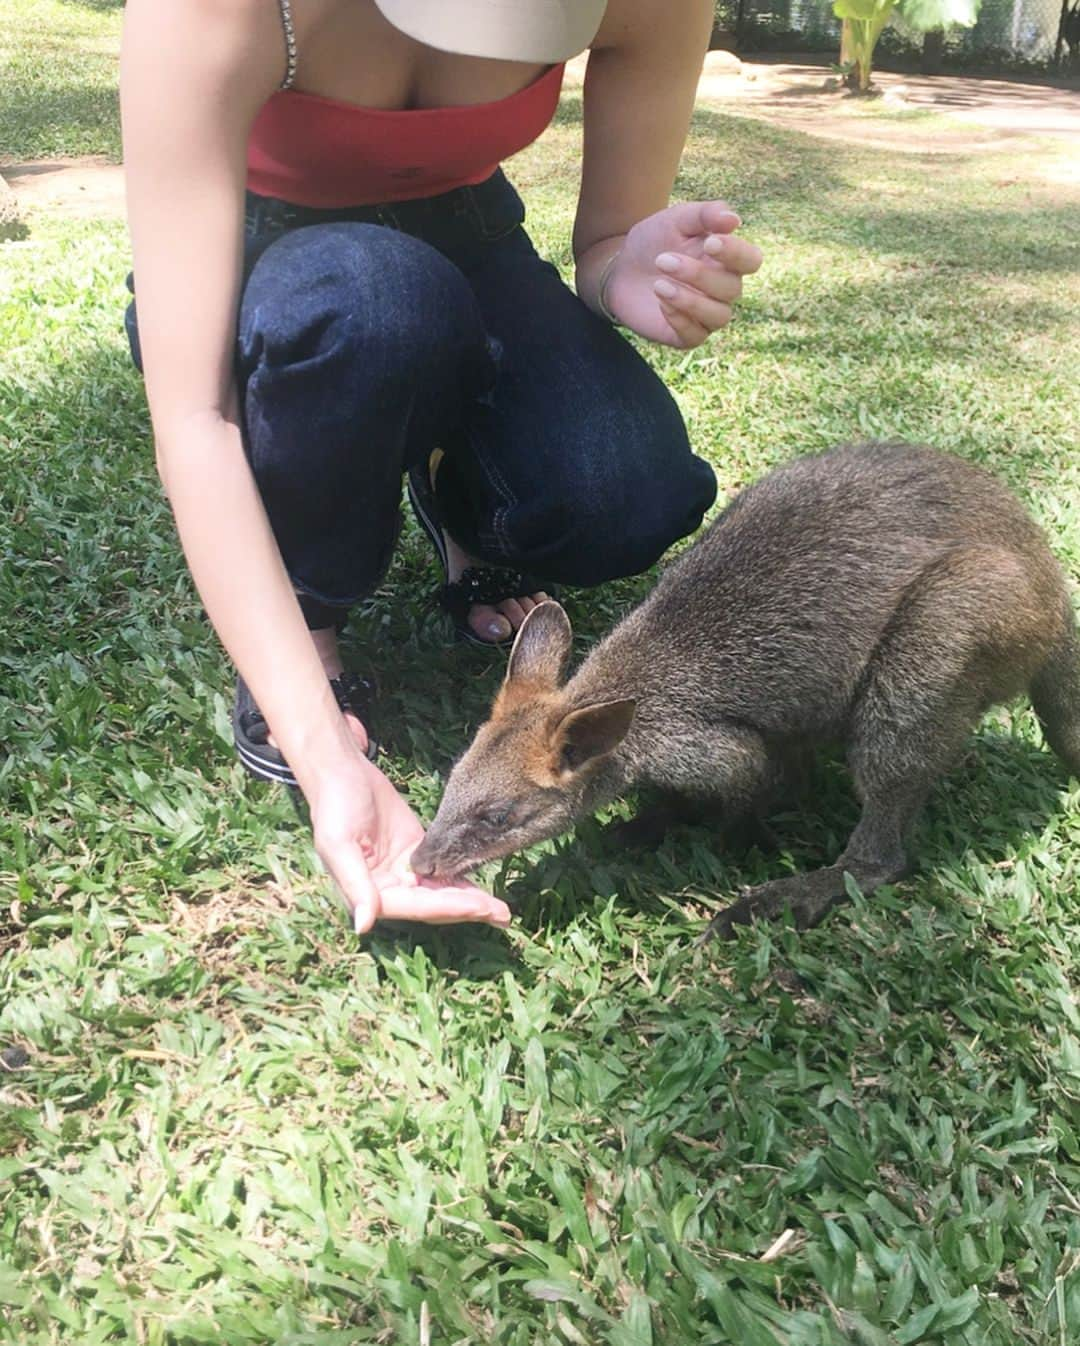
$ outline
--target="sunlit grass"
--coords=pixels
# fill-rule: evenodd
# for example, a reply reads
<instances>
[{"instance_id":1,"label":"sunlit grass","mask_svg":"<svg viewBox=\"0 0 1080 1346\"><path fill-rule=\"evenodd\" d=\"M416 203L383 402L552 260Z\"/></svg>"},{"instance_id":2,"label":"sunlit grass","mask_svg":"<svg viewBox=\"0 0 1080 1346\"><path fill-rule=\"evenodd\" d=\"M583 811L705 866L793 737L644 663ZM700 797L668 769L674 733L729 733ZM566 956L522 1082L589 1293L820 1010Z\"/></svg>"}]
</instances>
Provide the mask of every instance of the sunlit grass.
<instances>
[{"instance_id":1,"label":"sunlit grass","mask_svg":"<svg viewBox=\"0 0 1080 1346\"><path fill-rule=\"evenodd\" d=\"M230 754L230 675L191 591L154 473L142 396L119 330L128 250L121 226L34 218L29 239L0 249L0 950L0 1299L0 1342L105 1343L441 1343L789 1346L1074 1346L1080 1339L1080 790L1044 749L1026 705L992 715L927 812L918 877L802 936L782 927L747 930L735 945L694 950L699 921L743 883L836 855L854 808L840 769L824 766L815 808L780 820L790 856L727 855L707 830L683 830L651 857L615 852L594 823L490 875L519 913L512 932L386 930L358 943L315 868L308 835L282 794L246 781ZM691 354L653 352L726 493L785 458L862 434L918 437L987 464L1024 495L1080 583L1077 188L1041 185L1055 151L949 160L894 159L703 112L687 156L680 192L729 198L769 257L729 334ZM499 663L453 645L430 600L436 572L411 524L389 577L350 627L350 661L380 676L389 772L425 815L500 675ZM540 246L565 264L578 127L573 97L547 138L514 165ZM599 633L648 583L644 579L569 598L584 637ZM115 12L16 0L24 16L65 14L111 34ZM112 130L80 129L82 149L112 153ZM29 84L48 102L52 64L43 57Z\"/></svg>"}]
</instances>

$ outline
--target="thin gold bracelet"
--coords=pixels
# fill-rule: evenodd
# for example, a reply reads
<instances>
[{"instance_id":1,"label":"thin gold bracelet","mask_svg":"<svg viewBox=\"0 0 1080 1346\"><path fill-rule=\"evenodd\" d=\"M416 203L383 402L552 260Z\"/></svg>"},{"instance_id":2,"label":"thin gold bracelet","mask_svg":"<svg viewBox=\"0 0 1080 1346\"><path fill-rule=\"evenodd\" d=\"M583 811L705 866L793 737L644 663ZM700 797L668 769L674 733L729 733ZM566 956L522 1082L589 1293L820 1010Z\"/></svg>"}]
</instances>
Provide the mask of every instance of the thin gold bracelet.
<instances>
[{"instance_id":1,"label":"thin gold bracelet","mask_svg":"<svg viewBox=\"0 0 1080 1346\"><path fill-rule=\"evenodd\" d=\"M621 255L621 247L606 261L600 276L597 293L597 306L604 317L613 325L620 325L619 320L611 310L607 302L606 293L607 287L615 264Z\"/></svg>"}]
</instances>

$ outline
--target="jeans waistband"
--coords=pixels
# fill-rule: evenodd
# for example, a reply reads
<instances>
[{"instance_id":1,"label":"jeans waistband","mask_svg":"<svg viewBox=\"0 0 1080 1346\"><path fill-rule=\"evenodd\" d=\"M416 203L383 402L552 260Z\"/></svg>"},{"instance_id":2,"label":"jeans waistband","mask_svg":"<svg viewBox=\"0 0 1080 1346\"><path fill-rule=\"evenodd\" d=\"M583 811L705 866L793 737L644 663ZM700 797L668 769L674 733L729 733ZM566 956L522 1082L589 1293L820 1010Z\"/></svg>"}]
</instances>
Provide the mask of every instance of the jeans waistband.
<instances>
[{"instance_id":1,"label":"jeans waistband","mask_svg":"<svg viewBox=\"0 0 1080 1346\"><path fill-rule=\"evenodd\" d=\"M490 177L476 186L464 186L435 196L390 203L337 208L316 208L247 192L245 207L245 229L249 242L264 246L280 235L298 228L340 221L372 223L413 235L455 258L470 255L478 244L491 243L512 233L524 221L525 211L520 196L499 169Z\"/></svg>"}]
</instances>

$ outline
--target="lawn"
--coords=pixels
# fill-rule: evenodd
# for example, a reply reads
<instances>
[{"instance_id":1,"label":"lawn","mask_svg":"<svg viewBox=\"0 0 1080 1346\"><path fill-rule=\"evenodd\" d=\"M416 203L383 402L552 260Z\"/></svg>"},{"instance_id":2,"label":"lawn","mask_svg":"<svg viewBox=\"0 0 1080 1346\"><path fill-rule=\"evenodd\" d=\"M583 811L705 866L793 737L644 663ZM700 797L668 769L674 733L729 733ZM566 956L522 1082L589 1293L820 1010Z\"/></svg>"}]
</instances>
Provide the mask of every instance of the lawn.
<instances>
[{"instance_id":1,"label":"lawn","mask_svg":"<svg viewBox=\"0 0 1080 1346\"><path fill-rule=\"evenodd\" d=\"M188 583L153 468L144 404L119 331L128 249L120 223L35 215L28 239L0 246L0 575L5 618L0 657L0 1309L0 1341L29 1346L406 1343L517 1346L1078 1346L1080 1337L1080 786L1043 747L1027 703L992 714L932 803L918 837L920 873L894 890L837 911L819 931L758 926L730 945L694 947L702 921L743 883L834 857L855 814L844 771L826 762L812 804L779 820L785 854L726 854L707 831L685 829L647 857L615 851L597 823L486 874L518 912L512 931L386 929L355 939L286 795L246 780L230 752L230 674ZM1063 184L1064 144L1029 141L1023 153L921 157L858 149L701 110L678 193L730 198L768 257L728 335L691 354L653 352L727 493L782 460L858 435L922 438L989 466L1024 495L1080 590L1080 401L1076 394L1080 188ZM351 623L348 658L381 681L387 770L425 817L500 677L500 661L452 645L430 598L436 574L411 521L388 581ZM16 160L68 150L112 154L117 4L7 0L0 42L0 148ZM512 165L541 246L565 265L581 107L571 93L546 138ZM568 598L583 645L647 588L648 578Z\"/></svg>"}]
</instances>

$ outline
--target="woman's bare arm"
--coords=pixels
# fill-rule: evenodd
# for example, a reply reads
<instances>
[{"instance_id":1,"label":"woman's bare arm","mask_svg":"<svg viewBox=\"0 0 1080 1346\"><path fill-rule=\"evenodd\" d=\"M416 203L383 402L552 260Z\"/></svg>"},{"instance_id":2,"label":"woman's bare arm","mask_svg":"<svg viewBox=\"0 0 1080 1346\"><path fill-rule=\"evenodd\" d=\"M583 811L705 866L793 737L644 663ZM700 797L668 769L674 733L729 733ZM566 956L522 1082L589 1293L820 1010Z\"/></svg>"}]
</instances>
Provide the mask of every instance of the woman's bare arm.
<instances>
[{"instance_id":1,"label":"woman's bare arm","mask_svg":"<svg viewBox=\"0 0 1080 1346\"><path fill-rule=\"evenodd\" d=\"M675 7L661 0L613 0L589 55L584 90L584 152L581 193L574 232L574 251L580 267L594 249L624 236L633 224L667 206L685 142L713 17L712 0L684 0Z\"/></svg>"},{"instance_id":2,"label":"woman's bare arm","mask_svg":"<svg viewBox=\"0 0 1080 1346\"><path fill-rule=\"evenodd\" d=\"M408 856L423 834L419 822L385 776L364 757L338 708L302 617L243 451L232 365L241 270L246 143L253 116L281 79L285 61L278 10L272 0L128 0L122 58L121 101L141 344L159 464L191 571L215 628L249 685L310 803L316 847L352 909L358 932L382 917L443 923L468 920L508 923L506 904L470 886L421 883L408 871Z\"/></svg>"},{"instance_id":3,"label":"woman's bare arm","mask_svg":"<svg viewBox=\"0 0 1080 1346\"><path fill-rule=\"evenodd\" d=\"M282 77L284 50L278 8L265 0L128 0L122 55L121 92L126 172L143 360L160 470L195 583L218 633L246 680L306 793L314 790L320 770L357 755L310 640L243 452L232 369L241 263L246 142L254 115Z\"/></svg>"}]
</instances>

